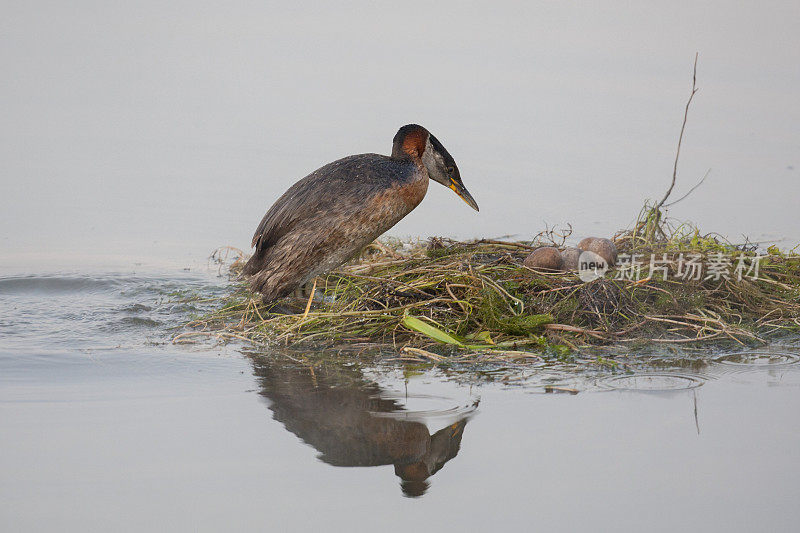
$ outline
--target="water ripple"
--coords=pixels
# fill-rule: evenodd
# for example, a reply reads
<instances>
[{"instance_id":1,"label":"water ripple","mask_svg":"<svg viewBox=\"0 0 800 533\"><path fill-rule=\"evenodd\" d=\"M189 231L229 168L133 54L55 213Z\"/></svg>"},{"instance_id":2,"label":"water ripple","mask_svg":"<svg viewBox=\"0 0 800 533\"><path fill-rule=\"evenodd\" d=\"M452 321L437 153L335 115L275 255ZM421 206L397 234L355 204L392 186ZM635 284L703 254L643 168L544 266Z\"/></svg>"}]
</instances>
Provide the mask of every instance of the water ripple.
<instances>
[{"instance_id":1,"label":"water ripple","mask_svg":"<svg viewBox=\"0 0 800 533\"><path fill-rule=\"evenodd\" d=\"M0 351L24 353L62 349L68 347L81 350L106 346L130 346L147 344L154 341L163 342L171 335L170 327L184 323L191 315L202 313L206 305L201 300L208 302L226 291L226 280L200 272L194 273L181 272L143 275L128 273L58 273L38 275L0 277Z\"/></svg>"},{"instance_id":2,"label":"water ripple","mask_svg":"<svg viewBox=\"0 0 800 533\"><path fill-rule=\"evenodd\" d=\"M722 365L733 367L739 370L777 368L800 364L800 354L786 351L754 350L729 353L717 356L712 362Z\"/></svg>"},{"instance_id":3,"label":"water ripple","mask_svg":"<svg viewBox=\"0 0 800 533\"><path fill-rule=\"evenodd\" d=\"M596 382L600 388L608 390L654 392L676 391L693 389L702 386L708 379L698 374L655 372L646 372L632 375L621 375L602 378Z\"/></svg>"},{"instance_id":4,"label":"water ripple","mask_svg":"<svg viewBox=\"0 0 800 533\"><path fill-rule=\"evenodd\" d=\"M479 396L473 395L462 403L456 404L454 398L425 394L397 394L384 392L379 398L392 400L405 407L401 410L388 412L369 412L374 417L399 419L423 422L439 418L456 418L461 419L477 410L480 400Z\"/></svg>"},{"instance_id":5,"label":"water ripple","mask_svg":"<svg viewBox=\"0 0 800 533\"><path fill-rule=\"evenodd\" d=\"M74 276L40 276L25 276L0 278L0 295L45 294L53 295L74 293L78 292L85 293L92 293L103 292L119 286L119 281L112 278L104 277Z\"/></svg>"}]
</instances>

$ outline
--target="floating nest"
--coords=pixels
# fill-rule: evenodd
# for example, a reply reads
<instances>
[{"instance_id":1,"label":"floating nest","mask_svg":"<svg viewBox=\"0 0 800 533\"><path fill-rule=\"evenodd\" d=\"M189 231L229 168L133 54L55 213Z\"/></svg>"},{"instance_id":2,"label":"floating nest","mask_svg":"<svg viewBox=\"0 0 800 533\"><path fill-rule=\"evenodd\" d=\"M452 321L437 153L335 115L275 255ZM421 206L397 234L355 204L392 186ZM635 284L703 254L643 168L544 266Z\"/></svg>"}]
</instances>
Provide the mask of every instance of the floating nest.
<instances>
[{"instance_id":1,"label":"floating nest","mask_svg":"<svg viewBox=\"0 0 800 533\"><path fill-rule=\"evenodd\" d=\"M703 234L694 226L665 220L662 208L679 202L704 182L705 177L679 200L666 204L676 182L679 155L690 104L697 91L695 58L692 89L685 107L670 187L660 202L644 206L632 228L618 233L612 240L620 254L630 259L593 280L573 272L540 271L524 266L523 261L537 246L563 247L571 232L544 232L530 242L477 241L463 242L434 238L413 245L394 241L374 242L356 261L314 281L312 291L303 298L266 305L240 281L214 311L187 324L174 341L189 342L200 337L241 340L259 346L328 346L390 349L404 357L440 361L495 359L539 360L544 356L564 356L579 347L584 355L589 347L607 347L606 353L651 344L691 347L757 344L800 331L800 258L795 251L783 251L773 246L765 251L750 243L734 244L715 234ZM239 251L229 271L236 279L246 257ZM713 271L688 271L686 257L694 264L714 265ZM233 249L227 248L215 258L227 257ZM758 266L742 272L741 265Z\"/></svg>"},{"instance_id":2,"label":"floating nest","mask_svg":"<svg viewBox=\"0 0 800 533\"><path fill-rule=\"evenodd\" d=\"M663 221L659 210L646 206L633 228L619 233L612 238L621 255L645 257L635 278L621 264L595 280L585 281L575 272L538 271L522 265L526 256L539 245L562 246L570 233L546 232L530 242L483 240L464 242L435 238L413 244L391 241L375 242L355 261L315 281L315 292L267 306L239 280L216 310L189 323L174 341L186 343L203 336L238 340L262 346L339 346L381 348L421 359L464 357L535 359L589 346L638 347L650 343L696 345L715 343L744 345L763 343L776 336L800 332L800 256L772 247L760 253L749 243L735 245L714 234L701 234L694 226ZM736 274L681 279L679 258L691 255L697 261L758 264L757 276ZM235 279L245 258L239 252L229 271ZM649 257L658 257L658 267L651 269Z\"/></svg>"}]
</instances>

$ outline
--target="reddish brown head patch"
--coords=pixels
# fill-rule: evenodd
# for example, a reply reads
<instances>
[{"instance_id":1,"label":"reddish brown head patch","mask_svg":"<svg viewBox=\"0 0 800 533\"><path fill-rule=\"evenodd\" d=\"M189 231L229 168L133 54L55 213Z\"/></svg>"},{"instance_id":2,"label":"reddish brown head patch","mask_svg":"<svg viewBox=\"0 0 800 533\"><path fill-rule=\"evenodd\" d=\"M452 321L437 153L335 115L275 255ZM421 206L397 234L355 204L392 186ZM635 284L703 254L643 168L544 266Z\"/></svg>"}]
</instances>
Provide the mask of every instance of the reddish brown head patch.
<instances>
[{"instance_id":1,"label":"reddish brown head patch","mask_svg":"<svg viewBox=\"0 0 800 533\"><path fill-rule=\"evenodd\" d=\"M402 126L394 138L392 156L397 157L409 156L415 159L421 158L425 150L428 140L429 134L427 130L421 126L414 124Z\"/></svg>"}]
</instances>

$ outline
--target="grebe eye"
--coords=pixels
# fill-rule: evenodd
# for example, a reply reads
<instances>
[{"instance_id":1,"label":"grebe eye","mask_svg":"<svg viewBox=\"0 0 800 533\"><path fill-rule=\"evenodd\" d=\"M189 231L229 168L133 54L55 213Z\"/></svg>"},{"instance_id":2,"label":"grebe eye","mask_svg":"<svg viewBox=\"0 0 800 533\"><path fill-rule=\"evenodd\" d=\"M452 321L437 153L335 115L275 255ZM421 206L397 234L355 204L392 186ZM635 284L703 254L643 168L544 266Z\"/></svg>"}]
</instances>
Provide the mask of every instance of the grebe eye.
<instances>
[{"instance_id":1,"label":"grebe eye","mask_svg":"<svg viewBox=\"0 0 800 533\"><path fill-rule=\"evenodd\" d=\"M453 166L448 166L446 169L448 173L448 174L453 175L455 170Z\"/></svg>"}]
</instances>

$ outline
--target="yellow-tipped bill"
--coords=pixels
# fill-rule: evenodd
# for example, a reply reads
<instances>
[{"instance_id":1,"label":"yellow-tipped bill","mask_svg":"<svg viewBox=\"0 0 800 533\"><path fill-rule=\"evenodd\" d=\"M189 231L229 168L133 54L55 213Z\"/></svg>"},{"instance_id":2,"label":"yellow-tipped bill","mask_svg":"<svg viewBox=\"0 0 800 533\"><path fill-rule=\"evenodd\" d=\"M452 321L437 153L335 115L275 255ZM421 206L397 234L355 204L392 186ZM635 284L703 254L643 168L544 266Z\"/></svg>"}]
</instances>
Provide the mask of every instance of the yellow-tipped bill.
<instances>
[{"instance_id":1,"label":"yellow-tipped bill","mask_svg":"<svg viewBox=\"0 0 800 533\"><path fill-rule=\"evenodd\" d=\"M460 197L471 207L475 210L479 212L479 208L476 202L472 196L460 180L451 179L451 183L447 186L456 193Z\"/></svg>"}]
</instances>

